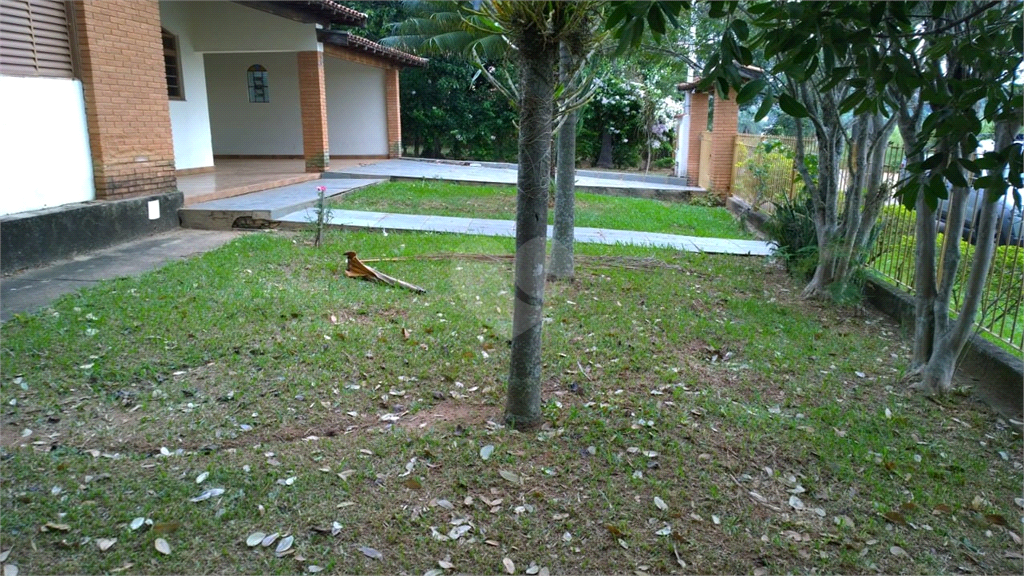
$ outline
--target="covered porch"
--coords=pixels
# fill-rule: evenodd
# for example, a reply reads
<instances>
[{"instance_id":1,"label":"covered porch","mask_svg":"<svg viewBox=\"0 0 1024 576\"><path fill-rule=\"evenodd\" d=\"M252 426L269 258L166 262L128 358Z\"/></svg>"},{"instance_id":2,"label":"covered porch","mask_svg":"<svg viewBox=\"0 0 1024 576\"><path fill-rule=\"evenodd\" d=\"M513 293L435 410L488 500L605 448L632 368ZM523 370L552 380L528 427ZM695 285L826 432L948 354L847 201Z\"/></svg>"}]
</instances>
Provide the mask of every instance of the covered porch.
<instances>
[{"instance_id":1,"label":"covered porch","mask_svg":"<svg viewBox=\"0 0 1024 576\"><path fill-rule=\"evenodd\" d=\"M322 174L306 172L305 161L301 158L279 159L258 159L216 158L215 166L206 172L178 175L178 189L184 194L184 205L187 206L218 199L227 198L319 179ZM379 160L332 158L329 171L349 170L370 165Z\"/></svg>"},{"instance_id":2,"label":"covered porch","mask_svg":"<svg viewBox=\"0 0 1024 576\"><path fill-rule=\"evenodd\" d=\"M382 46L347 32L325 30L328 24L361 26L367 16L326 0L322 2L159 2L176 173L187 203L229 190L243 194L262 182L295 181L305 172L310 180L336 162L342 165L349 159L384 159L401 153L398 74L402 67L426 65L425 60ZM260 159L261 165L239 164L235 160ZM256 166L252 173L238 167ZM301 159L299 164L281 159Z\"/></svg>"}]
</instances>

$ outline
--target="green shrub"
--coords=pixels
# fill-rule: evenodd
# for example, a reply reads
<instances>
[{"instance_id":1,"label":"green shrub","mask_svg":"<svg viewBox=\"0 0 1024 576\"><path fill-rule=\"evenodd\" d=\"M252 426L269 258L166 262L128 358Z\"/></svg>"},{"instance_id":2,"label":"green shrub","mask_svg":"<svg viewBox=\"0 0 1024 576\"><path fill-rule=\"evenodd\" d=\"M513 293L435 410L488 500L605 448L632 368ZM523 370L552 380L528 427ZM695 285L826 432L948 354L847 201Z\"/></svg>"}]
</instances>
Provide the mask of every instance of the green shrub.
<instances>
[{"instance_id":1,"label":"green shrub","mask_svg":"<svg viewBox=\"0 0 1024 576\"><path fill-rule=\"evenodd\" d=\"M775 241L779 247L775 253L783 259L790 273L808 279L812 278L818 259L817 237L813 217L813 206L811 198L807 194L802 193L792 200L783 196L783 201L774 203L774 211L765 224L765 230L771 240Z\"/></svg>"},{"instance_id":2,"label":"green shrub","mask_svg":"<svg viewBox=\"0 0 1024 576\"><path fill-rule=\"evenodd\" d=\"M653 167L659 169L672 169L675 164L674 158L670 157L667 157L658 159L653 162Z\"/></svg>"}]
</instances>

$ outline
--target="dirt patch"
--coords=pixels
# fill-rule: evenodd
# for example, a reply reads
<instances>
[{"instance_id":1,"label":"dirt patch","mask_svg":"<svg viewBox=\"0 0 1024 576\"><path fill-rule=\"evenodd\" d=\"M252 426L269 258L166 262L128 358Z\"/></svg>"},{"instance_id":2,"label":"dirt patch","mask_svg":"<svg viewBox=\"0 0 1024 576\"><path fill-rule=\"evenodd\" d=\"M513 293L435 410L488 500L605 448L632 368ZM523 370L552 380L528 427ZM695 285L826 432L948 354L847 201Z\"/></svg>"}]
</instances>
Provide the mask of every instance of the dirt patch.
<instances>
[{"instance_id":1,"label":"dirt patch","mask_svg":"<svg viewBox=\"0 0 1024 576\"><path fill-rule=\"evenodd\" d=\"M500 409L493 406L460 402L445 401L437 404L428 409L422 410L399 420L396 425L404 430L412 432L431 431L444 424L485 425L488 420L499 422L501 417Z\"/></svg>"},{"instance_id":2,"label":"dirt patch","mask_svg":"<svg viewBox=\"0 0 1024 576\"><path fill-rule=\"evenodd\" d=\"M0 447L6 448L10 448L21 445L27 445L38 439L34 434L27 437L22 437L22 428L12 423L4 423L0 428Z\"/></svg>"}]
</instances>

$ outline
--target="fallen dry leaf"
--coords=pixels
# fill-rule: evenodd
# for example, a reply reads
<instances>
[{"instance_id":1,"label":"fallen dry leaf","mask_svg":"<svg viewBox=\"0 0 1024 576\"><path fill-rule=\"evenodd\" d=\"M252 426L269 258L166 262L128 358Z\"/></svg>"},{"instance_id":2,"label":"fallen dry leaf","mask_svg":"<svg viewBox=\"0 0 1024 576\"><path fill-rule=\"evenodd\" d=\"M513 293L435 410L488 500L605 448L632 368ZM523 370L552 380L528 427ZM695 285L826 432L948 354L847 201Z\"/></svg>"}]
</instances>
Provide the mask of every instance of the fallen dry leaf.
<instances>
[{"instance_id":1,"label":"fallen dry leaf","mask_svg":"<svg viewBox=\"0 0 1024 576\"><path fill-rule=\"evenodd\" d=\"M190 499L190 503L191 502L195 503L207 500L214 497L222 495L226 491L222 488L213 488L206 490L199 495L195 497Z\"/></svg>"},{"instance_id":2,"label":"fallen dry leaf","mask_svg":"<svg viewBox=\"0 0 1024 576\"><path fill-rule=\"evenodd\" d=\"M624 535L624 534L619 528L614 525L610 524L606 524L605 527L612 535L616 537L620 537Z\"/></svg>"},{"instance_id":3,"label":"fallen dry leaf","mask_svg":"<svg viewBox=\"0 0 1024 576\"><path fill-rule=\"evenodd\" d=\"M40 528L40 532L46 532L51 530L56 531L63 531L65 532L70 530L70 526L66 524L60 524L48 522Z\"/></svg>"},{"instance_id":4,"label":"fallen dry leaf","mask_svg":"<svg viewBox=\"0 0 1024 576\"><path fill-rule=\"evenodd\" d=\"M161 538L157 538L154 542L154 546L156 550L162 554L167 555L171 555L171 548L169 544L165 539Z\"/></svg>"},{"instance_id":5,"label":"fallen dry leaf","mask_svg":"<svg viewBox=\"0 0 1024 576\"><path fill-rule=\"evenodd\" d=\"M199 474L195 480L196 484L200 484L204 481L209 477L209 473L207 472L202 472L204 473Z\"/></svg>"},{"instance_id":6,"label":"fallen dry leaf","mask_svg":"<svg viewBox=\"0 0 1024 576\"><path fill-rule=\"evenodd\" d=\"M19 570L17 566L12 564L4 564L3 569L3 576L18 576Z\"/></svg>"},{"instance_id":7,"label":"fallen dry leaf","mask_svg":"<svg viewBox=\"0 0 1024 576\"><path fill-rule=\"evenodd\" d=\"M272 545L279 537L279 533L276 532L271 534L264 537L260 543L262 547L268 547Z\"/></svg>"},{"instance_id":8,"label":"fallen dry leaf","mask_svg":"<svg viewBox=\"0 0 1024 576\"><path fill-rule=\"evenodd\" d=\"M893 545L895 546L891 546L889 550L892 555L897 556L909 556L903 548Z\"/></svg>"},{"instance_id":9,"label":"fallen dry leaf","mask_svg":"<svg viewBox=\"0 0 1024 576\"><path fill-rule=\"evenodd\" d=\"M358 550L366 556L373 559L379 560L383 560L383 554L379 551L373 548L364 546L359 546Z\"/></svg>"},{"instance_id":10,"label":"fallen dry leaf","mask_svg":"<svg viewBox=\"0 0 1024 576\"><path fill-rule=\"evenodd\" d=\"M510 558L506 557L502 560L503 565L505 569L508 574L515 574L515 566L513 561Z\"/></svg>"},{"instance_id":11,"label":"fallen dry leaf","mask_svg":"<svg viewBox=\"0 0 1024 576\"><path fill-rule=\"evenodd\" d=\"M904 526L908 525L907 521L903 514L893 511L889 511L882 515L885 519L892 523Z\"/></svg>"},{"instance_id":12,"label":"fallen dry leaf","mask_svg":"<svg viewBox=\"0 0 1024 576\"><path fill-rule=\"evenodd\" d=\"M655 496L653 500L655 505L659 510L665 511L669 510L667 504L659 497Z\"/></svg>"},{"instance_id":13,"label":"fallen dry leaf","mask_svg":"<svg viewBox=\"0 0 1024 576\"><path fill-rule=\"evenodd\" d=\"M413 285L380 272L366 265L357 258L356 253L351 250L345 253L348 259L347 267L345 271L345 275L350 278L361 278L372 281L400 287L419 293L425 293L426 289Z\"/></svg>"},{"instance_id":14,"label":"fallen dry leaf","mask_svg":"<svg viewBox=\"0 0 1024 576\"><path fill-rule=\"evenodd\" d=\"M280 540L278 544L275 549L275 555L283 555L290 550L294 542L294 536L290 535Z\"/></svg>"},{"instance_id":15,"label":"fallen dry leaf","mask_svg":"<svg viewBox=\"0 0 1024 576\"><path fill-rule=\"evenodd\" d=\"M316 565L309 565L306 570L310 573L318 573L324 570L324 568L320 566Z\"/></svg>"},{"instance_id":16,"label":"fallen dry leaf","mask_svg":"<svg viewBox=\"0 0 1024 576\"><path fill-rule=\"evenodd\" d=\"M356 473L356 471L352 469L348 469L341 472L336 475L342 480L346 480L350 477Z\"/></svg>"},{"instance_id":17,"label":"fallen dry leaf","mask_svg":"<svg viewBox=\"0 0 1024 576\"><path fill-rule=\"evenodd\" d=\"M0 553L0 563L5 562L6 562L9 556L12 549L10 548L6 550L1 552Z\"/></svg>"},{"instance_id":18,"label":"fallen dry leaf","mask_svg":"<svg viewBox=\"0 0 1024 576\"><path fill-rule=\"evenodd\" d=\"M495 449L493 445L488 444L484 446L480 449L480 455L481 459L485 460L485 461L489 459Z\"/></svg>"},{"instance_id":19,"label":"fallen dry leaf","mask_svg":"<svg viewBox=\"0 0 1024 576\"><path fill-rule=\"evenodd\" d=\"M246 543L248 547L254 547L260 545L260 544L266 536L266 534L261 532L255 532L247 536Z\"/></svg>"},{"instance_id":20,"label":"fallen dry leaf","mask_svg":"<svg viewBox=\"0 0 1024 576\"><path fill-rule=\"evenodd\" d=\"M500 470L499 473L500 476L511 483L519 485L521 481L520 477L515 473L504 470Z\"/></svg>"},{"instance_id":21,"label":"fallen dry leaf","mask_svg":"<svg viewBox=\"0 0 1024 576\"><path fill-rule=\"evenodd\" d=\"M991 524L1005 527L1009 525L1006 520L1002 515L996 514L988 514L984 516L987 521Z\"/></svg>"},{"instance_id":22,"label":"fallen dry leaf","mask_svg":"<svg viewBox=\"0 0 1024 576\"><path fill-rule=\"evenodd\" d=\"M97 545L101 552L104 552L108 550L117 542L117 538L100 538L96 540Z\"/></svg>"},{"instance_id":23,"label":"fallen dry leaf","mask_svg":"<svg viewBox=\"0 0 1024 576\"><path fill-rule=\"evenodd\" d=\"M177 531L181 526L180 522L172 521L168 522L157 523L153 524L153 532L157 534L168 534Z\"/></svg>"}]
</instances>

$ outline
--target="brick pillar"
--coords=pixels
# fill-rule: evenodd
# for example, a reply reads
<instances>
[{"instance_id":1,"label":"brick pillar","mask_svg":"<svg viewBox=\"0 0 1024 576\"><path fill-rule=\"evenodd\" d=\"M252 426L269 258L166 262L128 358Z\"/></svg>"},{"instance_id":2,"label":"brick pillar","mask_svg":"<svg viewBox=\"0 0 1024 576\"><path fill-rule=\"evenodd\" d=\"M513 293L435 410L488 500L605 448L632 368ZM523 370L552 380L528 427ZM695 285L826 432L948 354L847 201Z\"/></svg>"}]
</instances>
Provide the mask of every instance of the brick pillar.
<instances>
[{"instance_id":1,"label":"brick pillar","mask_svg":"<svg viewBox=\"0 0 1024 576\"><path fill-rule=\"evenodd\" d=\"M731 195L735 139L738 129L738 107L735 100L736 91L730 91L728 100L716 95L713 112L711 164L711 189L724 199Z\"/></svg>"},{"instance_id":2,"label":"brick pillar","mask_svg":"<svg viewBox=\"0 0 1024 576\"><path fill-rule=\"evenodd\" d=\"M387 126L388 158L400 158L402 154L401 134L400 101L399 69L395 68L385 70L385 86Z\"/></svg>"},{"instance_id":3,"label":"brick pillar","mask_svg":"<svg viewBox=\"0 0 1024 576\"><path fill-rule=\"evenodd\" d=\"M298 51L298 70L300 94L300 103L304 153L306 172L323 172L329 167L329 145L323 55L320 51Z\"/></svg>"},{"instance_id":4,"label":"brick pillar","mask_svg":"<svg viewBox=\"0 0 1024 576\"><path fill-rule=\"evenodd\" d=\"M97 199L115 199L173 192L176 187L174 160L158 2L153 0L74 1L75 22L80 54L80 64Z\"/></svg>"},{"instance_id":5,"label":"brick pillar","mask_svg":"<svg viewBox=\"0 0 1024 576\"><path fill-rule=\"evenodd\" d=\"M709 106L709 97L707 93L701 92L696 92L691 95L690 104L690 121L689 148L687 162L687 168L688 180L691 185L696 185L699 180L700 148L700 135L707 130L707 125Z\"/></svg>"}]
</instances>

